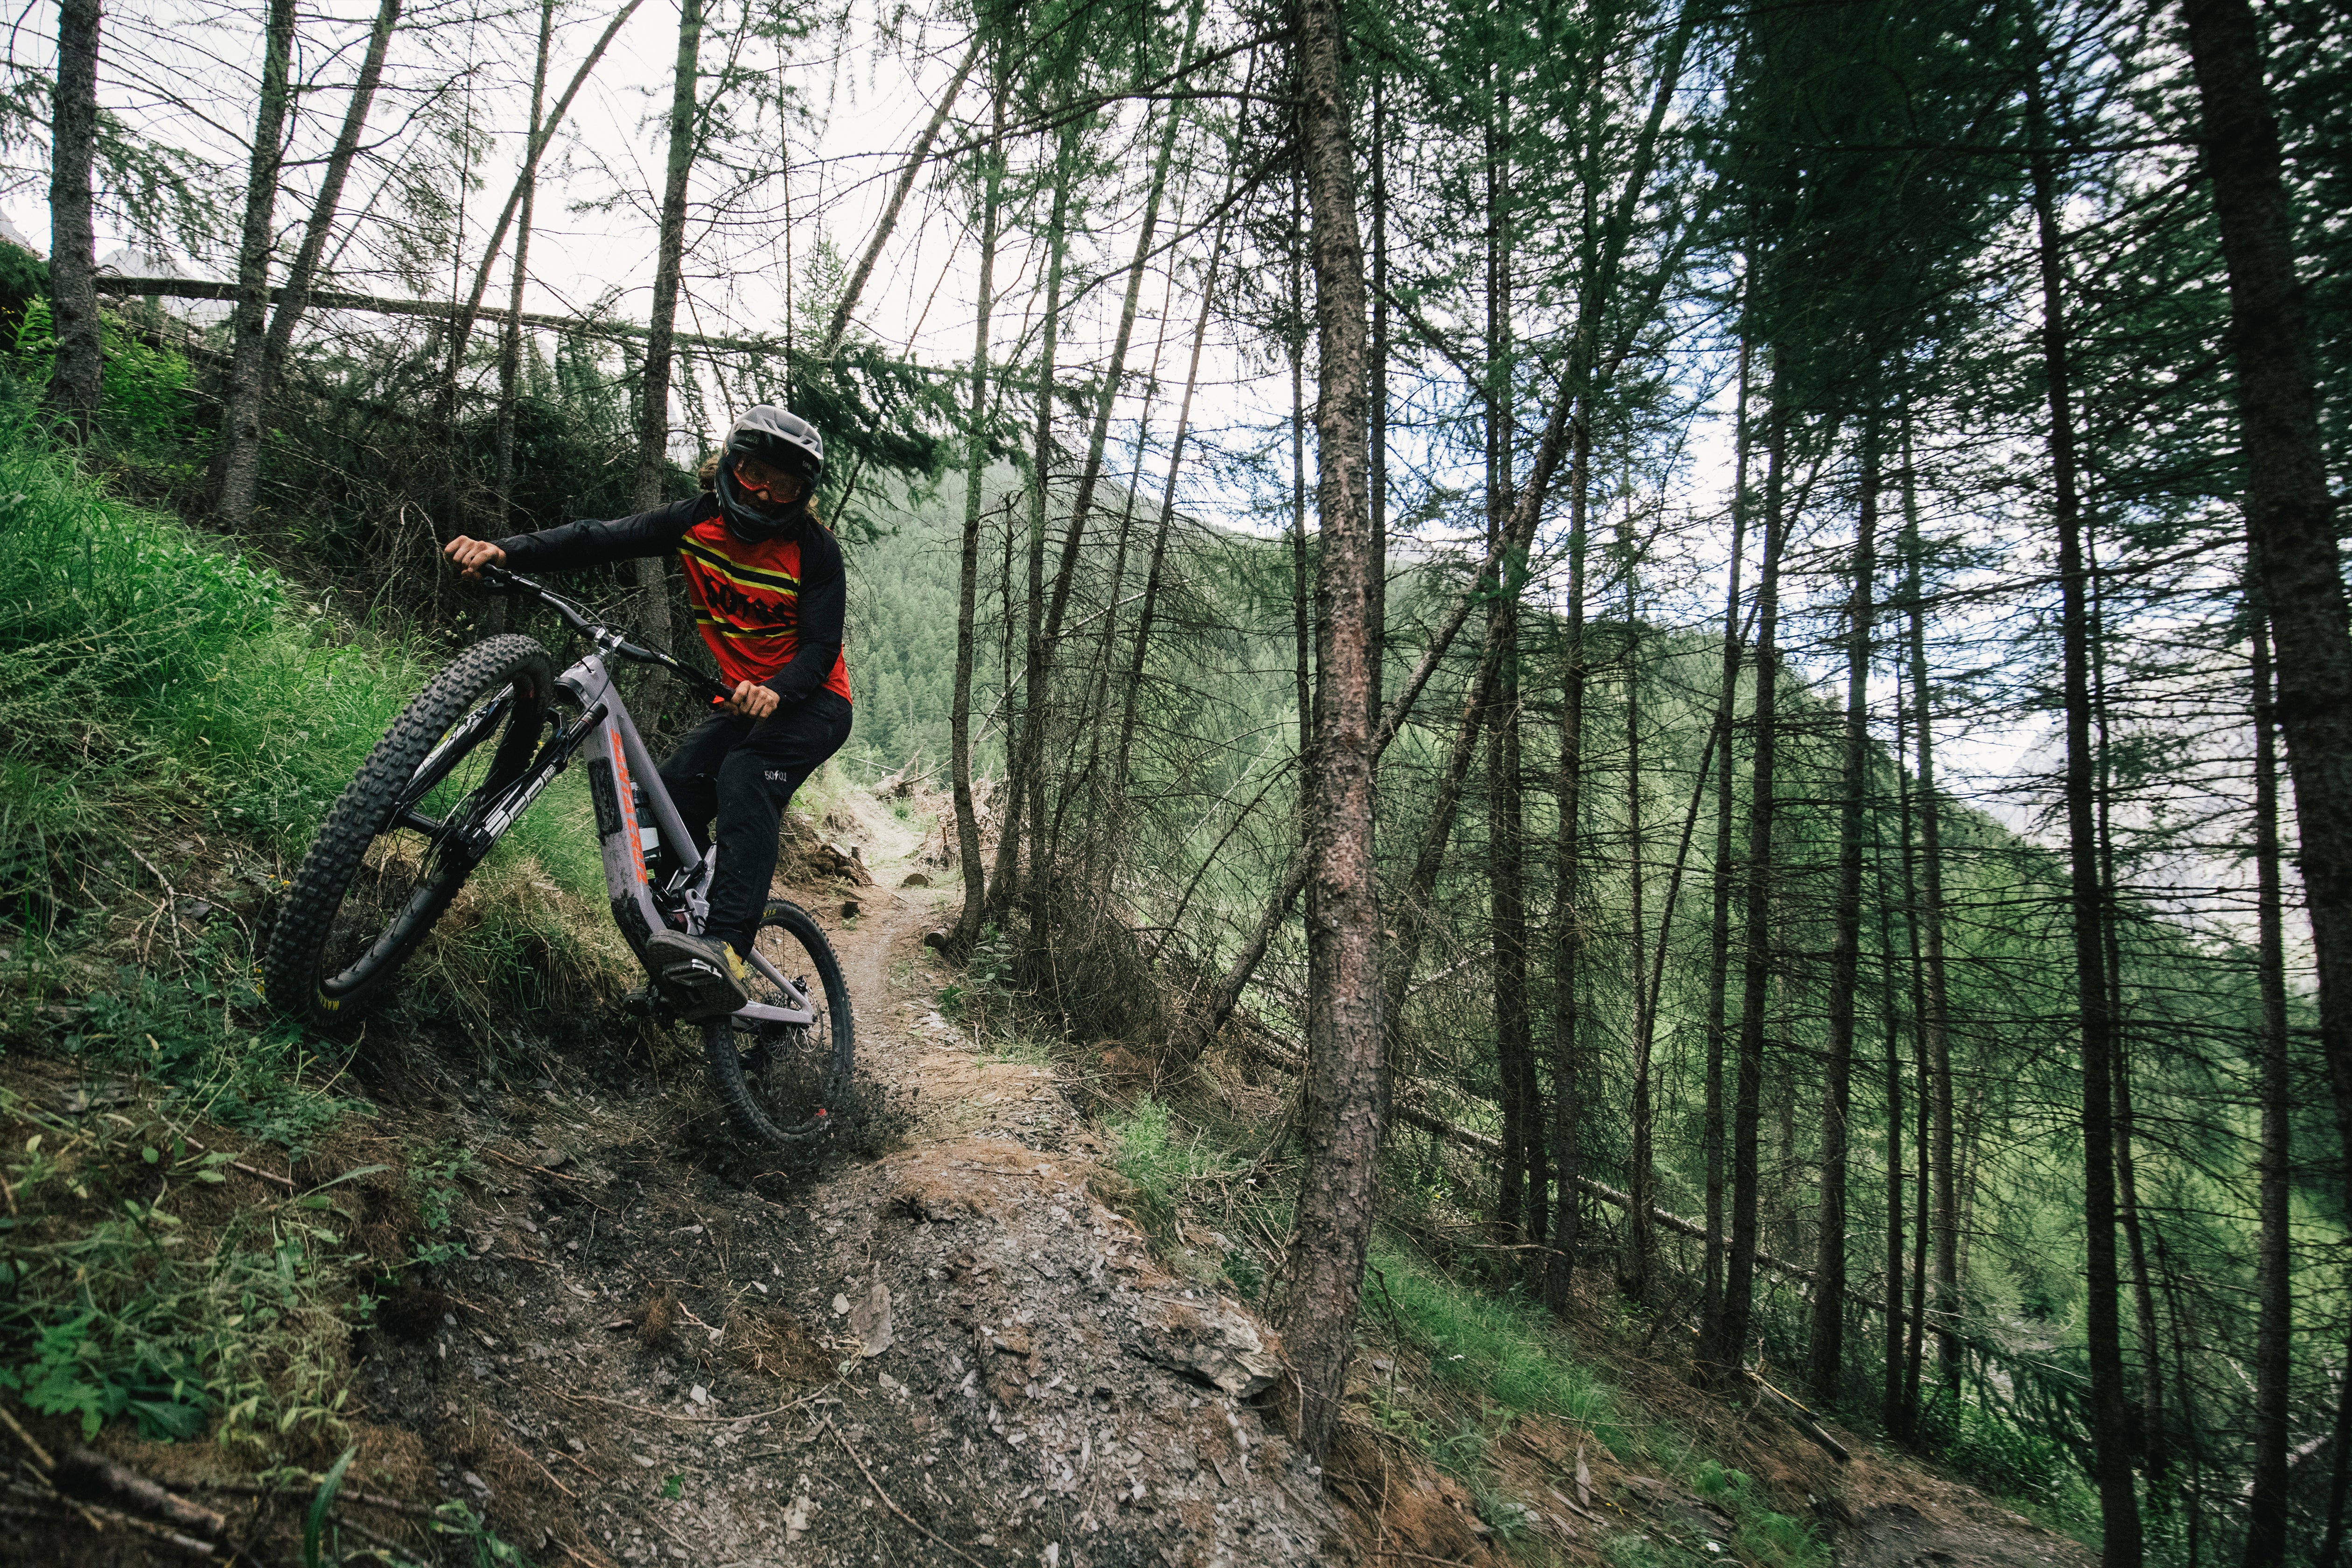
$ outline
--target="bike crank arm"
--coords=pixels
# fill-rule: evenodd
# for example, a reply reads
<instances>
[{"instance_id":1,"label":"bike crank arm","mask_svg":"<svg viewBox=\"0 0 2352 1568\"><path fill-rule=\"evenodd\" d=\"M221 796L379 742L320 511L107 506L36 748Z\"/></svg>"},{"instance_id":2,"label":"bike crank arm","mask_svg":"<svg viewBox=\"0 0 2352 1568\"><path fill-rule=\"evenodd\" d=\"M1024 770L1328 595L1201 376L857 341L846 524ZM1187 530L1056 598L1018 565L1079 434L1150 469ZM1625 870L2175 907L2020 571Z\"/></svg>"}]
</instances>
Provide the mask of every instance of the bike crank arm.
<instances>
[{"instance_id":1,"label":"bike crank arm","mask_svg":"<svg viewBox=\"0 0 2352 1568\"><path fill-rule=\"evenodd\" d=\"M730 1016L734 1019L803 1026L813 1025L818 1019L814 1006L781 1007L764 1004L752 1003L737 1009Z\"/></svg>"}]
</instances>

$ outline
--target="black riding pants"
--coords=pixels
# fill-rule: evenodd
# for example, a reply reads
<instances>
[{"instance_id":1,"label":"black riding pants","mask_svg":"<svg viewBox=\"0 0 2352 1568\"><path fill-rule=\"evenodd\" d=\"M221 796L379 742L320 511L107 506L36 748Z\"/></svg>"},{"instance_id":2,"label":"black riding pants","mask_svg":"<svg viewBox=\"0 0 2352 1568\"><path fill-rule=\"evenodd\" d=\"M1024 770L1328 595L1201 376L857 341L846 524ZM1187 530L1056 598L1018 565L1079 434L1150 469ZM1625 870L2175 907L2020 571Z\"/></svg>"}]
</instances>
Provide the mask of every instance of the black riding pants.
<instances>
[{"instance_id":1,"label":"black riding pants","mask_svg":"<svg viewBox=\"0 0 2352 1568\"><path fill-rule=\"evenodd\" d=\"M781 816L800 784L845 743L852 728L852 705L833 692L821 691L757 721L734 714L717 714L689 732L659 768L663 783L693 836L697 852L707 850L714 815L719 855L705 933L745 951L766 903L776 862Z\"/></svg>"}]
</instances>

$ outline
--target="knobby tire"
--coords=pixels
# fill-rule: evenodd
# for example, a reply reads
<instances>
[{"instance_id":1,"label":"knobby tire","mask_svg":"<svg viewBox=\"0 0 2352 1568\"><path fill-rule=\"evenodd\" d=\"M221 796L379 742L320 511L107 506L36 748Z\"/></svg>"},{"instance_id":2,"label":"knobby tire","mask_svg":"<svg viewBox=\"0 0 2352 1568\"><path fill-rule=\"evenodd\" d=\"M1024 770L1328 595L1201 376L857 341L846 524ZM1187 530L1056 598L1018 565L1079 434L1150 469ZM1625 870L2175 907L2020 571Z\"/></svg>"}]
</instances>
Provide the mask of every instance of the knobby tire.
<instances>
[{"instance_id":1,"label":"knobby tire","mask_svg":"<svg viewBox=\"0 0 2352 1568\"><path fill-rule=\"evenodd\" d=\"M824 1138L838 1122L850 1089L855 1035L847 987L836 955L814 917L795 904L777 900L768 905L753 941L787 977L809 985L822 1010L817 1025L803 1027L721 1018L704 1025L706 1068L710 1083L736 1132L750 1142L778 1147L806 1145ZM755 975L751 987L755 1001L782 1001L782 992L763 976Z\"/></svg>"},{"instance_id":2,"label":"knobby tire","mask_svg":"<svg viewBox=\"0 0 2352 1568\"><path fill-rule=\"evenodd\" d=\"M331 807L291 883L274 926L264 964L264 994L279 1010L321 1026L350 1021L381 1001L398 971L457 895L478 858L404 826L399 819L430 793L416 788L421 769L443 738L502 699L510 707L456 752L432 760L445 781L493 735L498 742L481 782L448 808L441 822L452 826L524 773L537 748L556 688L547 651L531 637L505 634L467 649L409 703ZM351 922L337 924L373 846L397 833L409 833L425 842L416 885L366 950L338 972L329 973L331 942L354 940ZM373 916L363 913L355 922L363 935Z\"/></svg>"}]
</instances>

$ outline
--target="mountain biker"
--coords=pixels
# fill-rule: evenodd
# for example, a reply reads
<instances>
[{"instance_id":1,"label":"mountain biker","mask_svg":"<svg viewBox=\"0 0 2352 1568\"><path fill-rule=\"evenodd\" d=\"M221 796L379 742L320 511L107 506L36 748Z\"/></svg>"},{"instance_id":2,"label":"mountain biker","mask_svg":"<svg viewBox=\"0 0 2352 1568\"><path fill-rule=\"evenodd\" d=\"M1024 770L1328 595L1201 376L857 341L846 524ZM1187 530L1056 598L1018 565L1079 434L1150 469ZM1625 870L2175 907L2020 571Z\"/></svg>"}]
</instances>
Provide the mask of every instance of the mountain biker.
<instances>
[{"instance_id":1,"label":"mountain biker","mask_svg":"<svg viewBox=\"0 0 2352 1568\"><path fill-rule=\"evenodd\" d=\"M660 929L646 943L645 961L682 1017L697 1021L730 1014L750 999L744 959L769 895L782 812L799 785L845 742L852 725L851 694L843 647L845 587L841 552L812 503L824 467L822 437L812 425L778 405L749 408L730 427L719 456L711 490L620 521L583 521L491 542L458 536L443 552L471 577L486 563L520 571L562 571L677 552L700 631L733 693L661 763L660 775L700 852L707 852L714 815L719 855L703 936Z\"/></svg>"}]
</instances>

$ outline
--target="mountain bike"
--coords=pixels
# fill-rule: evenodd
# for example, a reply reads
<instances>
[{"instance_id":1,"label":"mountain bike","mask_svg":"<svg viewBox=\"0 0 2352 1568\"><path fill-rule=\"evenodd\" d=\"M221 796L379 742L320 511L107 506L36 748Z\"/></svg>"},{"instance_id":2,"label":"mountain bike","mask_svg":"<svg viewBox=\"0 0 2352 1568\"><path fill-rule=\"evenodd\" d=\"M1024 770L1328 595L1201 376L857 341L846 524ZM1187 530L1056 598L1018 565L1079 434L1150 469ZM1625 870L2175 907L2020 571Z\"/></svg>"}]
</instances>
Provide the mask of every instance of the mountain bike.
<instances>
[{"instance_id":1,"label":"mountain bike","mask_svg":"<svg viewBox=\"0 0 2352 1568\"><path fill-rule=\"evenodd\" d=\"M642 963L646 941L661 927L701 932L719 849L699 854L610 675L608 658L668 668L699 695L722 700L731 689L589 615L581 605L504 568L483 568L493 589L546 606L591 646L584 657L558 674L545 647L526 635L497 635L466 650L406 707L328 813L284 900L263 961L263 992L279 1010L324 1026L349 1021L383 1001L398 972L504 834L583 752L614 919ZM704 1060L712 1089L741 1137L771 1145L808 1144L831 1131L850 1085L854 1035L847 985L827 937L806 910L780 899L766 905L749 952L752 1001L703 1027ZM632 1010L664 1023L676 1021L655 987L634 995Z\"/></svg>"}]
</instances>

